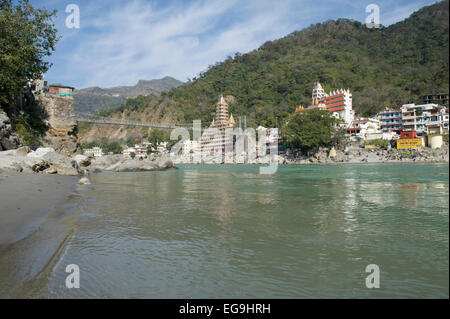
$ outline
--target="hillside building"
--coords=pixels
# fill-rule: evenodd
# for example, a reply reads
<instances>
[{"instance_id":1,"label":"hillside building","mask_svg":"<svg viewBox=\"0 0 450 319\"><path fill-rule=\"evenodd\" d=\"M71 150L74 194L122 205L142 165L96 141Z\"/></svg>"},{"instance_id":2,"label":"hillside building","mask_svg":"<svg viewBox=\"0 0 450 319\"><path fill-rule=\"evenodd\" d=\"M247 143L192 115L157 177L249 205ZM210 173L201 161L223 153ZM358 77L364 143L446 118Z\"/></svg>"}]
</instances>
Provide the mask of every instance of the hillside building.
<instances>
[{"instance_id":1,"label":"hillside building","mask_svg":"<svg viewBox=\"0 0 450 319\"><path fill-rule=\"evenodd\" d=\"M133 153L135 154L135 158L142 158L142 159L147 157L147 147L145 146L137 145L137 144L133 147L129 147L123 150L122 153L125 157L131 158L132 157L131 154Z\"/></svg>"},{"instance_id":2,"label":"hillside building","mask_svg":"<svg viewBox=\"0 0 450 319\"><path fill-rule=\"evenodd\" d=\"M378 114L379 119L381 122L381 128L383 132L399 132L403 129L402 120L402 111L397 109L393 109L387 108L386 109Z\"/></svg>"},{"instance_id":3,"label":"hillside building","mask_svg":"<svg viewBox=\"0 0 450 319\"><path fill-rule=\"evenodd\" d=\"M372 139L368 137L375 134L381 134L380 125L380 120L373 118L361 118L359 119L353 120L350 124L346 129L347 134L351 136L355 136L364 139Z\"/></svg>"},{"instance_id":4,"label":"hillside building","mask_svg":"<svg viewBox=\"0 0 450 319\"><path fill-rule=\"evenodd\" d=\"M436 104L430 104L416 105L414 103L410 104L406 104L402 106L402 120L403 130L408 131L416 131L418 136L427 135L427 127L431 125L438 125L442 127L444 133L448 133L449 121L449 115L448 110L443 106Z\"/></svg>"},{"instance_id":5,"label":"hillside building","mask_svg":"<svg viewBox=\"0 0 450 319\"><path fill-rule=\"evenodd\" d=\"M73 87L58 85L53 84L48 86L48 93L54 95L56 95L64 97L72 97L73 95L74 88Z\"/></svg>"},{"instance_id":6,"label":"hillside building","mask_svg":"<svg viewBox=\"0 0 450 319\"><path fill-rule=\"evenodd\" d=\"M449 94L447 93L439 93L441 94L427 95L423 96L423 103L426 104L438 103L442 104L449 105Z\"/></svg>"},{"instance_id":7,"label":"hillside building","mask_svg":"<svg viewBox=\"0 0 450 319\"><path fill-rule=\"evenodd\" d=\"M84 150L84 154L87 156L94 157L101 157L103 156L103 152L102 148L98 147L92 147L94 148Z\"/></svg>"},{"instance_id":8,"label":"hillside building","mask_svg":"<svg viewBox=\"0 0 450 319\"><path fill-rule=\"evenodd\" d=\"M352 94L349 89L343 89L337 90L327 93L326 94L321 84L317 81L313 89L312 94L312 105L306 109L313 109L317 108L327 110L332 113L337 117L343 120L348 125L353 121L354 117L354 112L352 108ZM298 112L304 110L303 106L299 106L295 111Z\"/></svg>"},{"instance_id":9,"label":"hillside building","mask_svg":"<svg viewBox=\"0 0 450 319\"><path fill-rule=\"evenodd\" d=\"M233 115L228 116L228 104L221 95L219 101L216 106L216 114L215 118L209 128L205 130L200 139L200 148L202 153L212 154L216 153L220 153L225 154L226 146L233 147L233 140L226 136L225 131L228 128L233 128L235 124L234 120Z\"/></svg>"}]
</instances>

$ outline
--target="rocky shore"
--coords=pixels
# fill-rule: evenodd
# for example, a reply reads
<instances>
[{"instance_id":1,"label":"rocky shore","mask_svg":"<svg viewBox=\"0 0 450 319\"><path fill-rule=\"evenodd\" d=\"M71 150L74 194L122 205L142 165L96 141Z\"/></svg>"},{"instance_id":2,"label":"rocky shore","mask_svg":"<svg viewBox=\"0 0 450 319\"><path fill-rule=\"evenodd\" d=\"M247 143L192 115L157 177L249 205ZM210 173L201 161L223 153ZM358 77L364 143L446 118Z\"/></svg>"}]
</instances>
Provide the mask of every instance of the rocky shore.
<instances>
[{"instance_id":1,"label":"rocky shore","mask_svg":"<svg viewBox=\"0 0 450 319\"><path fill-rule=\"evenodd\" d=\"M391 163L414 162L426 163L449 162L449 149L448 145L444 145L438 149L423 148L422 150L408 150L386 149L368 149L356 147L343 150L336 150L336 155L333 157L329 157L330 149L326 148L323 148L311 156L303 155L299 152L288 153L280 156L279 163L290 164L315 164L338 163Z\"/></svg>"},{"instance_id":2,"label":"rocky shore","mask_svg":"<svg viewBox=\"0 0 450 319\"><path fill-rule=\"evenodd\" d=\"M121 172L128 172L149 171L169 169L174 167L173 163L170 158L162 157L141 160L124 158L122 155L110 155L92 159L83 155L78 155L71 157L58 153L52 148L39 148L34 151L27 147L22 147L17 149L0 152L0 173L10 172L17 173L30 173L53 174L68 176L77 176L86 175L92 172L110 171Z\"/></svg>"},{"instance_id":3,"label":"rocky shore","mask_svg":"<svg viewBox=\"0 0 450 319\"><path fill-rule=\"evenodd\" d=\"M335 156L330 156L331 148L321 148L315 152L305 153L300 150L289 150L273 157L267 155L256 159L256 164L268 164L275 161L279 164L292 164L296 165L303 164L321 164L344 163L406 163L410 162L425 163L449 163L449 148L448 144L444 144L441 148L433 149L426 147L420 150L400 150L392 148L386 149L367 149L362 147L356 146L347 147L343 150L335 150ZM176 156L173 160L175 164L190 164L194 163L201 164L224 164L223 156L218 155L216 156L211 156L201 159L201 163L193 161L192 156ZM239 163L235 161L230 156L225 163L230 164L237 164L244 163L243 159Z\"/></svg>"}]
</instances>

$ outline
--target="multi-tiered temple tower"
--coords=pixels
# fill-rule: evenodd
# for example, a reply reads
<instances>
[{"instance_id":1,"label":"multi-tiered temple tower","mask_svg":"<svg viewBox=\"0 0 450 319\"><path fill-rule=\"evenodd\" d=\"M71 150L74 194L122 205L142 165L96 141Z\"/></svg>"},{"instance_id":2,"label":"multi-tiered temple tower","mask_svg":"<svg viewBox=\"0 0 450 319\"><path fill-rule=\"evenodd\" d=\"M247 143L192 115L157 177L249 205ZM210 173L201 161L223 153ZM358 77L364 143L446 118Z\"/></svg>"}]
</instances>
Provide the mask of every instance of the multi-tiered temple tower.
<instances>
[{"instance_id":1,"label":"multi-tiered temple tower","mask_svg":"<svg viewBox=\"0 0 450 319\"><path fill-rule=\"evenodd\" d=\"M325 93L321 85L317 80L313 89L312 96L312 105L318 105L320 100L325 96Z\"/></svg>"},{"instance_id":2,"label":"multi-tiered temple tower","mask_svg":"<svg viewBox=\"0 0 450 319\"><path fill-rule=\"evenodd\" d=\"M204 153L225 153L226 145L232 146L233 141L225 135L225 130L228 128L233 128L235 123L233 116L228 117L228 105L222 95L219 100L216 106L216 116L211 125L208 129L206 129L200 140L201 151Z\"/></svg>"}]
</instances>

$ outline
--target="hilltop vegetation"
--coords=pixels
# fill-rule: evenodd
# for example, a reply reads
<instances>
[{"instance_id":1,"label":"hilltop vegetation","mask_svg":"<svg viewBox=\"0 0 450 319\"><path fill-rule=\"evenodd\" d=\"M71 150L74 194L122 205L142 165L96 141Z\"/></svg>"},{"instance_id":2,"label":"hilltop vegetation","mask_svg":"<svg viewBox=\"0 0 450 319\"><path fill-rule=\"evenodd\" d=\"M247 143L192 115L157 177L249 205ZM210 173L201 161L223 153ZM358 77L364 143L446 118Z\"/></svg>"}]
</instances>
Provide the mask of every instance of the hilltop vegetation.
<instances>
[{"instance_id":1,"label":"hilltop vegetation","mask_svg":"<svg viewBox=\"0 0 450 319\"><path fill-rule=\"evenodd\" d=\"M213 66L185 85L171 90L161 97L152 96L129 100L119 108L107 111L106 115L140 118L140 112L151 112L157 110L171 113L173 122L189 122L195 119L211 122L216 104L219 94L232 95L237 101L230 106L230 111L237 115L246 115L250 125L260 124L273 125L275 117L285 117L299 105L309 106L312 87L315 80L321 81L326 91L349 87L353 93L353 108L361 115L372 115L386 106L398 106L414 99L419 102L422 95L449 91L449 49L448 34L449 2L446 0L421 9L402 22L378 29L370 29L360 22L343 19L317 24L301 31L294 32L282 39L265 43L262 47L247 54L237 54Z\"/></svg>"}]
</instances>

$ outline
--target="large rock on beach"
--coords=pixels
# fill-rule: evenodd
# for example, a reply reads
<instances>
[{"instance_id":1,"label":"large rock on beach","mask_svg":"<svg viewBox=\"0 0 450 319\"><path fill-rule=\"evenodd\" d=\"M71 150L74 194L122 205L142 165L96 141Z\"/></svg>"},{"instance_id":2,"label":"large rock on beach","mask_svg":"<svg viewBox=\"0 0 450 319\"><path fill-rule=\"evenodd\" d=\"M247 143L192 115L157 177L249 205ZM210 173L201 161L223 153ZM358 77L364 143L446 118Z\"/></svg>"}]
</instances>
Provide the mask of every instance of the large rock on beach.
<instances>
[{"instance_id":1,"label":"large rock on beach","mask_svg":"<svg viewBox=\"0 0 450 319\"><path fill-rule=\"evenodd\" d=\"M80 175L82 171L74 159L58 153L51 148L38 148L36 151L27 153L28 149L25 148L12 151L0 152L0 171L24 172L47 173L52 174L56 173L60 175L75 176Z\"/></svg>"},{"instance_id":2,"label":"large rock on beach","mask_svg":"<svg viewBox=\"0 0 450 319\"><path fill-rule=\"evenodd\" d=\"M88 167L91 163L91 159L87 156L79 154L74 157L74 160L77 162L78 166L83 167Z\"/></svg>"},{"instance_id":3,"label":"large rock on beach","mask_svg":"<svg viewBox=\"0 0 450 319\"><path fill-rule=\"evenodd\" d=\"M132 172L149 171L169 169L174 167L173 161L168 157L162 157L155 160L145 159L141 160L137 159L131 159L125 158L120 155L110 155L92 159L89 170L94 172L105 171L128 172Z\"/></svg>"}]
</instances>

